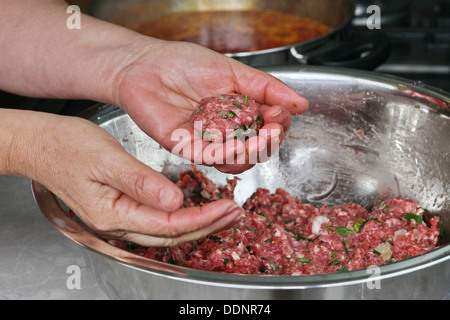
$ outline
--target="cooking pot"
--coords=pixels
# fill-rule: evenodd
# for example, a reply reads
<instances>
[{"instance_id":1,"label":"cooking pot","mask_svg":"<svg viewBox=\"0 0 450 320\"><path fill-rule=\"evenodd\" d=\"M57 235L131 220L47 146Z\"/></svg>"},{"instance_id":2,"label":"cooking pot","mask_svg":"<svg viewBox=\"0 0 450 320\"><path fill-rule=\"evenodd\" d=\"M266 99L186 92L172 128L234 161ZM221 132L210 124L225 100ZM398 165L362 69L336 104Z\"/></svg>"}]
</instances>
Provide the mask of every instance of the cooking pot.
<instances>
[{"instance_id":1,"label":"cooking pot","mask_svg":"<svg viewBox=\"0 0 450 320\"><path fill-rule=\"evenodd\" d=\"M225 1L217 0L187 0L183 1L171 0L96 0L89 10L90 15L131 29L137 22L148 21L167 14L186 12L213 11L242 11L255 9L262 10L272 10L278 12L295 14L302 17L309 18L331 27L331 31L323 35L307 41L286 46L249 52L226 53L227 55L249 65L257 67L264 67L291 64L328 65L326 66L345 67L373 70L387 59L390 53L390 42L388 36L381 31L371 31L360 36L350 25L355 11L355 4L350 0L229 0Z\"/></svg>"},{"instance_id":2,"label":"cooking pot","mask_svg":"<svg viewBox=\"0 0 450 320\"><path fill-rule=\"evenodd\" d=\"M356 202L370 209L382 199L399 196L416 199L430 214L440 216L440 228L444 231L440 246L430 252L401 261L381 266L376 273L371 269L316 275L288 276L259 276L227 274L194 270L145 258L112 246L83 227L82 223L69 217L66 207L44 187L36 182L32 183L35 199L42 212L56 228L70 239L84 247L82 251L88 266L111 298L130 299L386 299L441 299L450 298L450 99L449 94L419 83L369 72L338 68L308 67L283 67L266 70L310 100L310 108L304 114L294 117L288 136L279 150L271 159L241 174L235 191L236 201L241 204L260 186L273 191L278 187L286 189L291 194L315 205L338 205L348 202ZM189 169L189 163L172 155L140 130L127 114L115 106L99 104L84 115L113 135L130 154L174 180L180 170ZM215 182L222 185L230 176L208 167L198 166Z\"/></svg>"}]
</instances>

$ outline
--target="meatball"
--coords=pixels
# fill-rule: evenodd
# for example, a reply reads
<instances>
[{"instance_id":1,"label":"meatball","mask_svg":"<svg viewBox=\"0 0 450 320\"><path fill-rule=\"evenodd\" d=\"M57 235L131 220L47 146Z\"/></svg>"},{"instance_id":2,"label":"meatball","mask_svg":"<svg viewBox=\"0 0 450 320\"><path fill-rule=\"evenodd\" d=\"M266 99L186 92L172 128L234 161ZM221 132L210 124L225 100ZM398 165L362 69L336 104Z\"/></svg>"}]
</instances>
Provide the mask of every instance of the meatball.
<instances>
[{"instance_id":1,"label":"meatball","mask_svg":"<svg viewBox=\"0 0 450 320\"><path fill-rule=\"evenodd\" d=\"M235 94L222 95L214 96L202 99L194 111L191 117L191 122L196 132L202 136L202 138L209 141L218 142L255 135L262 126L262 117L260 113L259 105L256 101L245 95Z\"/></svg>"}]
</instances>

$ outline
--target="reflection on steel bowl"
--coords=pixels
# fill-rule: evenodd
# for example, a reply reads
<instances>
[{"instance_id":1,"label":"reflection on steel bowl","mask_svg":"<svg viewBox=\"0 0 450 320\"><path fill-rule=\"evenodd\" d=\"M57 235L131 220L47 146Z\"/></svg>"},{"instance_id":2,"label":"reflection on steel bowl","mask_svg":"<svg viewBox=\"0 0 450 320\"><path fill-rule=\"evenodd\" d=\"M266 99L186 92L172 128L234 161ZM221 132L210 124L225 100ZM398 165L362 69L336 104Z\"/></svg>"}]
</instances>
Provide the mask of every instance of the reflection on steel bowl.
<instances>
[{"instance_id":1,"label":"reflection on steel bowl","mask_svg":"<svg viewBox=\"0 0 450 320\"><path fill-rule=\"evenodd\" d=\"M235 189L235 199L241 206L260 187L268 189L273 194L279 187L305 202L320 207L327 203L330 207L352 202L367 208L377 207L380 199L401 197L413 199L432 215L440 217L439 227L445 234L440 247L414 257L380 266L377 274L368 269L297 276L283 275L275 276L230 274L197 270L146 258L112 246L70 218L50 192L39 184L33 183L34 194L41 211L58 230L83 247L81 253L85 258L88 267L111 298L134 299L439 299L450 298L450 193L450 147L448 140L450 133L450 97L448 93L406 80L368 72L318 67L288 67L267 70L307 98L311 105L303 115L294 118L289 134L275 156L238 176L240 180ZM176 182L181 171L190 169L190 164L172 155L139 129L129 116L115 106L99 104L88 117L118 139L130 154ZM213 168L198 166L208 177L219 185L226 185L226 180L234 177L219 172Z\"/></svg>"},{"instance_id":2,"label":"reflection on steel bowl","mask_svg":"<svg viewBox=\"0 0 450 320\"><path fill-rule=\"evenodd\" d=\"M272 10L244 10L240 11L215 11L181 12L168 14L157 18L139 22L130 26L130 29L152 37L173 41L186 41L196 43L222 53L250 52L288 46L299 43L319 37L332 31L331 27L312 19L302 17L297 14L279 12Z\"/></svg>"}]
</instances>

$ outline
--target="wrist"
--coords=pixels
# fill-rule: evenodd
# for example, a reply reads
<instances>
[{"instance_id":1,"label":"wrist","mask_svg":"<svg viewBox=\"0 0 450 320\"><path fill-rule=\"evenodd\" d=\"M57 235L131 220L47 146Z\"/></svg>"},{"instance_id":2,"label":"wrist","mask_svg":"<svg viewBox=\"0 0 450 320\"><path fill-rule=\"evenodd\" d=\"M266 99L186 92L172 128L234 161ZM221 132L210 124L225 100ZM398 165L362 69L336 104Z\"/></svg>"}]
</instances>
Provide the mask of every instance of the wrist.
<instances>
[{"instance_id":1,"label":"wrist","mask_svg":"<svg viewBox=\"0 0 450 320\"><path fill-rule=\"evenodd\" d=\"M46 146L44 142L46 135L48 135L48 128L54 127L54 125L61 116L31 111L27 111L8 109L0 109L0 128L2 128L2 132L0 136L0 143L1 147L0 154L0 175L10 175L26 177L39 180L39 161L42 157L42 154L46 152Z\"/></svg>"}]
</instances>

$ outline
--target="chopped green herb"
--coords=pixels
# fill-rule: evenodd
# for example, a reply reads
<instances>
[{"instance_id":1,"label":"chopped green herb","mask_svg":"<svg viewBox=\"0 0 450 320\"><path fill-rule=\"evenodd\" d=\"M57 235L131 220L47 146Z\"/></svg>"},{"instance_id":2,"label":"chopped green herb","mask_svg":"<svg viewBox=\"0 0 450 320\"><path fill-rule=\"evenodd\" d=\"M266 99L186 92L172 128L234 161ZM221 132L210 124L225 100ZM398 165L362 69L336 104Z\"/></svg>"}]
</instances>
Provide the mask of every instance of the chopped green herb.
<instances>
[{"instance_id":1,"label":"chopped green herb","mask_svg":"<svg viewBox=\"0 0 450 320\"><path fill-rule=\"evenodd\" d=\"M217 194L219 198L219 199L223 199L223 197L222 193L218 192Z\"/></svg>"},{"instance_id":2,"label":"chopped green herb","mask_svg":"<svg viewBox=\"0 0 450 320\"><path fill-rule=\"evenodd\" d=\"M242 106L238 104L235 104L233 105L240 109L242 109Z\"/></svg>"},{"instance_id":3,"label":"chopped green herb","mask_svg":"<svg viewBox=\"0 0 450 320\"><path fill-rule=\"evenodd\" d=\"M215 242L216 243L223 243L224 241L224 240L217 236L213 235L210 235L206 237L206 238L211 240Z\"/></svg>"},{"instance_id":4,"label":"chopped green herb","mask_svg":"<svg viewBox=\"0 0 450 320\"><path fill-rule=\"evenodd\" d=\"M248 101L248 97L249 96L245 95L244 94L245 104L247 107L249 105Z\"/></svg>"},{"instance_id":5,"label":"chopped green herb","mask_svg":"<svg viewBox=\"0 0 450 320\"><path fill-rule=\"evenodd\" d=\"M332 253L331 257L334 258L336 257L336 253Z\"/></svg>"},{"instance_id":6,"label":"chopped green herb","mask_svg":"<svg viewBox=\"0 0 450 320\"><path fill-rule=\"evenodd\" d=\"M361 219L353 225L350 229L352 231L356 232L356 233L360 232L366 221L362 219Z\"/></svg>"},{"instance_id":7,"label":"chopped green herb","mask_svg":"<svg viewBox=\"0 0 450 320\"><path fill-rule=\"evenodd\" d=\"M329 265L331 266L335 265L340 264L340 261L338 260L334 260L330 262Z\"/></svg>"},{"instance_id":8,"label":"chopped green herb","mask_svg":"<svg viewBox=\"0 0 450 320\"><path fill-rule=\"evenodd\" d=\"M224 119L227 119L229 117L226 115L222 114L222 111L218 109L218 110L215 111L220 115L222 115L220 116Z\"/></svg>"},{"instance_id":9,"label":"chopped green herb","mask_svg":"<svg viewBox=\"0 0 450 320\"><path fill-rule=\"evenodd\" d=\"M296 103L292 103L292 106L295 108L297 108L297 104Z\"/></svg>"},{"instance_id":10,"label":"chopped green herb","mask_svg":"<svg viewBox=\"0 0 450 320\"><path fill-rule=\"evenodd\" d=\"M247 226L245 226L246 229L250 231L255 233L256 232L255 229L253 229Z\"/></svg>"},{"instance_id":11,"label":"chopped green herb","mask_svg":"<svg viewBox=\"0 0 450 320\"><path fill-rule=\"evenodd\" d=\"M229 240L233 240L232 239L234 236L237 230L236 228L233 228L233 230L232 234L229 238Z\"/></svg>"},{"instance_id":12,"label":"chopped green herb","mask_svg":"<svg viewBox=\"0 0 450 320\"><path fill-rule=\"evenodd\" d=\"M386 204L382 202L381 202L378 207L380 210L381 210L387 209L391 206L389 205L386 206Z\"/></svg>"},{"instance_id":13,"label":"chopped green herb","mask_svg":"<svg viewBox=\"0 0 450 320\"><path fill-rule=\"evenodd\" d=\"M343 240L342 243L344 247L345 252L346 252L348 255L349 251L347 248L348 242L345 240Z\"/></svg>"},{"instance_id":14,"label":"chopped green herb","mask_svg":"<svg viewBox=\"0 0 450 320\"><path fill-rule=\"evenodd\" d=\"M422 223L423 220L421 215L417 215L412 213L406 213L404 216L404 218L410 222L411 220L412 219L416 221L418 223Z\"/></svg>"},{"instance_id":15,"label":"chopped green herb","mask_svg":"<svg viewBox=\"0 0 450 320\"><path fill-rule=\"evenodd\" d=\"M378 218L372 217L368 219L368 221L372 221L370 220L375 221L379 223L382 223Z\"/></svg>"},{"instance_id":16,"label":"chopped green herb","mask_svg":"<svg viewBox=\"0 0 450 320\"><path fill-rule=\"evenodd\" d=\"M224 258L223 262L224 264L224 265L230 262L230 259L228 258Z\"/></svg>"},{"instance_id":17,"label":"chopped green herb","mask_svg":"<svg viewBox=\"0 0 450 320\"><path fill-rule=\"evenodd\" d=\"M234 128L234 132L235 136L238 136L242 134L246 131L247 131L247 127L244 125L240 125L242 126L238 126L235 130Z\"/></svg>"},{"instance_id":18,"label":"chopped green herb","mask_svg":"<svg viewBox=\"0 0 450 320\"><path fill-rule=\"evenodd\" d=\"M340 227L335 229L335 233L336 231L337 233L342 235L345 236L349 235L353 233L353 231L348 229L344 227Z\"/></svg>"},{"instance_id":19,"label":"chopped green herb","mask_svg":"<svg viewBox=\"0 0 450 320\"><path fill-rule=\"evenodd\" d=\"M416 109L420 109L420 105L416 105L415 107Z\"/></svg>"},{"instance_id":20,"label":"chopped green herb","mask_svg":"<svg viewBox=\"0 0 450 320\"><path fill-rule=\"evenodd\" d=\"M297 262L306 263L310 262L312 259L310 258L297 258L295 261Z\"/></svg>"},{"instance_id":21,"label":"chopped green herb","mask_svg":"<svg viewBox=\"0 0 450 320\"><path fill-rule=\"evenodd\" d=\"M278 271L278 267L276 263L272 262L270 262L271 266L273 271L276 272Z\"/></svg>"},{"instance_id":22,"label":"chopped green herb","mask_svg":"<svg viewBox=\"0 0 450 320\"><path fill-rule=\"evenodd\" d=\"M194 114L197 115L202 111L203 111L203 105L200 105L198 108L197 112Z\"/></svg>"},{"instance_id":23,"label":"chopped green herb","mask_svg":"<svg viewBox=\"0 0 450 320\"><path fill-rule=\"evenodd\" d=\"M266 220L267 223L269 220L269 218L260 212L258 212L257 215L264 217Z\"/></svg>"},{"instance_id":24,"label":"chopped green herb","mask_svg":"<svg viewBox=\"0 0 450 320\"><path fill-rule=\"evenodd\" d=\"M140 246L135 243L131 242L126 242L125 245L126 249L130 251L133 251L137 249Z\"/></svg>"},{"instance_id":25,"label":"chopped green herb","mask_svg":"<svg viewBox=\"0 0 450 320\"><path fill-rule=\"evenodd\" d=\"M231 117L235 117L238 115L236 113L230 110L226 113Z\"/></svg>"},{"instance_id":26,"label":"chopped green herb","mask_svg":"<svg viewBox=\"0 0 450 320\"><path fill-rule=\"evenodd\" d=\"M341 267L338 271L339 272L344 272L348 271L348 270L347 266L345 266Z\"/></svg>"},{"instance_id":27,"label":"chopped green herb","mask_svg":"<svg viewBox=\"0 0 450 320\"><path fill-rule=\"evenodd\" d=\"M200 192L194 191L192 191L191 194L190 198L193 199L199 199L203 198L203 197Z\"/></svg>"},{"instance_id":28,"label":"chopped green herb","mask_svg":"<svg viewBox=\"0 0 450 320\"><path fill-rule=\"evenodd\" d=\"M169 259L168 258L168 263L176 265L180 264L177 262L179 261L177 261L174 259L173 258L171 255Z\"/></svg>"},{"instance_id":29,"label":"chopped green herb","mask_svg":"<svg viewBox=\"0 0 450 320\"><path fill-rule=\"evenodd\" d=\"M306 240L310 242L312 241L312 240L302 236L298 233L296 233L294 238L298 241L302 240Z\"/></svg>"},{"instance_id":30,"label":"chopped green herb","mask_svg":"<svg viewBox=\"0 0 450 320\"><path fill-rule=\"evenodd\" d=\"M378 251L374 249L373 248L373 253L377 255L381 255L382 254Z\"/></svg>"},{"instance_id":31,"label":"chopped green herb","mask_svg":"<svg viewBox=\"0 0 450 320\"><path fill-rule=\"evenodd\" d=\"M268 243L269 243L273 240L270 239L267 239L263 242Z\"/></svg>"},{"instance_id":32,"label":"chopped green herb","mask_svg":"<svg viewBox=\"0 0 450 320\"><path fill-rule=\"evenodd\" d=\"M256 119L257 122L262 120L262 116L260 114Z\"/></svg>"},{"instance_id":33,"label":"chopped green herb","mask_svg":"<svg viewBox=\"0 0 450 320\"><path fill-rule=\"evenodd\" d=\"M204 131L203 131L201 135L204 136L209 134L210 133L206 130Z\"/></svg>"},{"instance_id":34,"label":"chopped green herb","mask_svg":"<svg viewBox=\"0 0 450 320\"><path fill-rule=\"evenodd\" d=\"M285 231L290 232L292 232L292 230L287 228L285 228Z\"/></svg>"}]
</instances>

